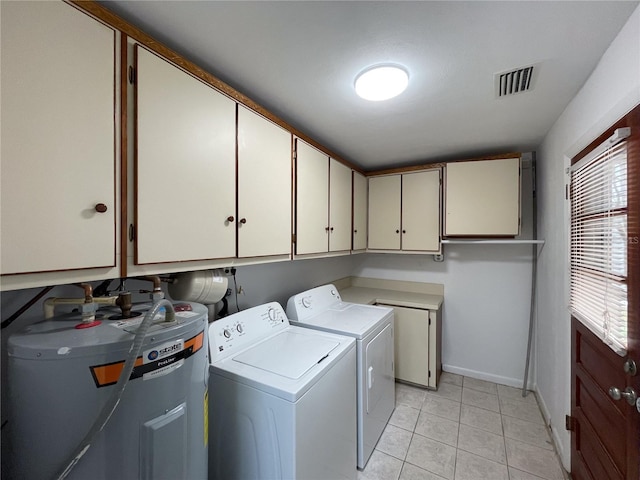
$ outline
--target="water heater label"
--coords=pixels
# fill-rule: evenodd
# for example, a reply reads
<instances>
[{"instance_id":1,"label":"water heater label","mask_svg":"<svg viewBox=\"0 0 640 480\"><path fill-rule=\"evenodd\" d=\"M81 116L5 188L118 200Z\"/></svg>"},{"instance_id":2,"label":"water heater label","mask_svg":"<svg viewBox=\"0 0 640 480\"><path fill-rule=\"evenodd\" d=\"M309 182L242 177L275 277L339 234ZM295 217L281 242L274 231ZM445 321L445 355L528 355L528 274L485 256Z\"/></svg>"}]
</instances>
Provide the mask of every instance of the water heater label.
<instances>
[{"instance_id":1,"label":"water heater label","mask_svg":"<svg viewBox=\"0 0 640 480\"><path fill-rule=\"evenodd\" d=\"M202 349L204 341L204 331L185 341L181 339L155 346L143 352L142 356L138 357L131 375L130 379L142 378L148 380L166 375L179 368L187 358ZM122 361L89 367L97 388L116 384L126 361Z\"/></svg>"}]
</instances>

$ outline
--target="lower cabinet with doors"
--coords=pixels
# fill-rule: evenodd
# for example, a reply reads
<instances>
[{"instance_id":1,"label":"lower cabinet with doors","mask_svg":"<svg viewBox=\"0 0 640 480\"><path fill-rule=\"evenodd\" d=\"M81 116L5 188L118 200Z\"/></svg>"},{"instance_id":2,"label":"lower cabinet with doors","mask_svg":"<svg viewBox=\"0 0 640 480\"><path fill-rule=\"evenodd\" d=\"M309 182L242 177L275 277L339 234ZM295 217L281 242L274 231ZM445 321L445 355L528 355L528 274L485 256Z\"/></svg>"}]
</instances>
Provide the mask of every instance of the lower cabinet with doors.
<instances>
[{"instance_id":1,"label":"lower cabinet with doors","mask_svg":"<svg viewBox=\"0 0 640 480\"><path fill-rule=\"evenodd\" d=\"M395 342L394 346L395 366L395 374L397 380L430 388L437 389L442 369L441 353L442 335L442 307L435 310L412 308L384 303L377 304L393 308L395 317Z\"/></svg>"},{"instance_id":2,"label":"lower cabinet with doors","mask_svg":"<svg viewBox=\"0 0 640 480\"><path fill-rule=\"evenodd\" d=\"M436 253L440 251L440 168L417 172L369 177L368 230L368 250L392 250Z\"/></svg>"}]
</instances>

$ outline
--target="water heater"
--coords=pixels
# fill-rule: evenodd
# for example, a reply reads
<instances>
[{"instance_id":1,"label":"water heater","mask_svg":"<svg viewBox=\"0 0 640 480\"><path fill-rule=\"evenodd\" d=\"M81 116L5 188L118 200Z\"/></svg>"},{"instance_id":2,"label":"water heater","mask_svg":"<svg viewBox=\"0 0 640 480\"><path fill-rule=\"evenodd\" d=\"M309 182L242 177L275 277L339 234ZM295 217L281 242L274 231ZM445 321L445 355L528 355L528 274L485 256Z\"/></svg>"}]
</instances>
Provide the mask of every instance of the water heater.
<instances>
[{"instance_id":1,"label":"water heater","mask_svg":"<svg viewBox=\"0 0 640 480\"><path fill-rule=\"evenodd\" d=\"M119 311L108 309L98 310L99 325L88 328L76 328L81 322L81 314L67 314L37 323L10 337L8 341L8 423L3 432L3 442L7 439L10 451L9 466L12 479L50 479L59 472L93 424L115 385L122 370L138 326L152 304L133 305L133 318L122 318ZM67 477L75 480L95 479L194 480L207 478L207 407L208 365L207 308L197 303L182 302L174 305L177 320L171 324L154 323L145 336L143 346L120 402L107 424Z\"/></svg>"}]
</instances>

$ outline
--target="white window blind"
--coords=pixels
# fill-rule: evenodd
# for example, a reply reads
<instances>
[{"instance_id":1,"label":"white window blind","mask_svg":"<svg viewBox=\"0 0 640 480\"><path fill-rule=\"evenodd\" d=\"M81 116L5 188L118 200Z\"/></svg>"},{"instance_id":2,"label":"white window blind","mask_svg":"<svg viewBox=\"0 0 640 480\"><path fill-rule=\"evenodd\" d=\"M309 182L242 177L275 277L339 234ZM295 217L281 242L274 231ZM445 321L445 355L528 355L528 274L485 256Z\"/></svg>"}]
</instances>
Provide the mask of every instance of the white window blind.
<instances>
[{"instance_id":1,"label":"white window blind","mask_svg":"<svg viewBox=\"0 0 640 480\"><path fill-rule=\"evenodd\" d=\"M574 316L621 356L627 355L627 317L628 313L627 284L627 143L622 142L572 166L571 174L571 227L570 260L571 270L570 307Z\"/></svg>"}]
</instances>

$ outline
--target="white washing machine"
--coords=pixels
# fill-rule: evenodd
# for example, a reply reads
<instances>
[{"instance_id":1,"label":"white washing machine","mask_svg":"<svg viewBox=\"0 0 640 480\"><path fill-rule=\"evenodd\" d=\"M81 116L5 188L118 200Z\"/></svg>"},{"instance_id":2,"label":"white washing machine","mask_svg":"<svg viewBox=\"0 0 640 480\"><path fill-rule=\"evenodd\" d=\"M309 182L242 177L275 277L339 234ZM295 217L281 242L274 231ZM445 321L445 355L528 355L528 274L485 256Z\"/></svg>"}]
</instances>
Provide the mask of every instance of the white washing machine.
<instances>
[{"instance_id":1,"label":"white washing machine","mask_svg":"<svg viewBox=\"0 0 640 480\"><path fill-rule=\"evenodd\" d=\"M209 341L211 357L209 388L209 479L223 480L330 479L355 479L357 475L356 462L356 351L354 338L291 326L280 304L274 302L245 310L214 322L209 327Z\"/></svg>"},{"instance_id":2,"label":"white washing machine","mask_svg":"<svg viewBox=\"0 0 640 480\"><path fill-rule=\"evenodd\" d=\"M394 321L393 309L389 308L343 302L336 288L330 283L304 292L291 297L287 304L287 314L292 324L314 329L350 336L356 338L357 360L357 426L358 430L357 451L357 467L363 470L372 453L395 407L394 341L393 337Z\"/></svg>"}]
</instances>

